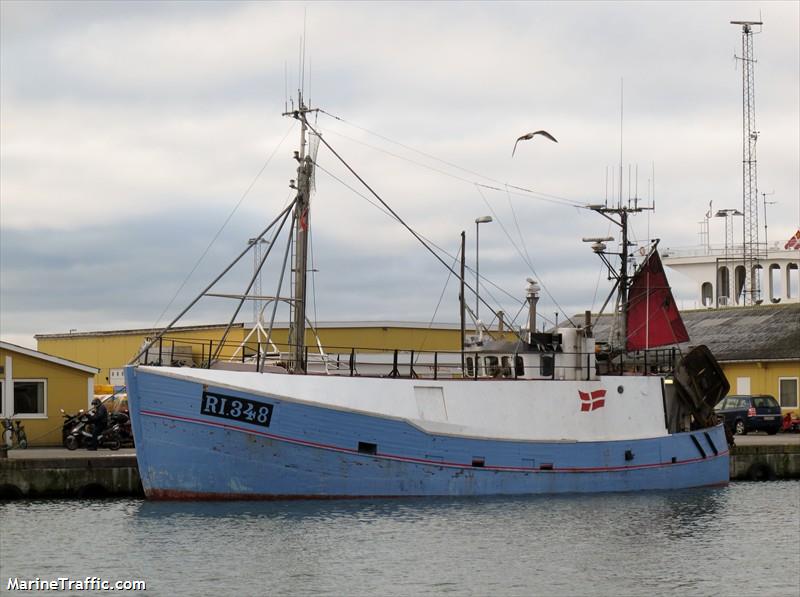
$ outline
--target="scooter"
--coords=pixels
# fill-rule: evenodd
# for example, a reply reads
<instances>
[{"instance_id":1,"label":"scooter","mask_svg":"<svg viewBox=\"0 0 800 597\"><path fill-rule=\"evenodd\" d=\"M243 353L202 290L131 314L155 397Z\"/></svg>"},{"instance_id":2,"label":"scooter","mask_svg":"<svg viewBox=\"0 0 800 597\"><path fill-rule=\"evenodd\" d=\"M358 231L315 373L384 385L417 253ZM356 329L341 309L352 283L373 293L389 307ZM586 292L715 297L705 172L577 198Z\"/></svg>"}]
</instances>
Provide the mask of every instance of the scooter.
<instances>
[{"instance_id":1,"label":"scooter","mask_svg":"<svg viewBox=\"0 0 800 597\"><path fill-rule=\"evenodd\" d=\"M2 419L3 433L2 432L3 442L8 449L12 448L15 439L19 448L24 449L28 447L28 442L25 430L20 420L13 421L9 418Z\"/></svg>"},{"instance_id":2,"label":"scooter","mask_svg":"<svg viewBox=\"0 0 800 597\"><path fill-rule=\"evenodd\" d=\"M128 412L124 410L113 412L111 412L109 416L111 426L112 425L119 425L119 436L124 447L134 447L134 441L130 418Z\"/></svg>"},{"instance_id":3,"label":"scooter","mask_svg":"<svg viewBox=\"0 0 800 597\"><path fill-rule=\"evenodd\" d=\"M87 428L89 421L89 416L85 414L79 417L78 423L73 428L66 440L65 445L68 450L75 450L82 445L91 443L93 435ZM114 451L119 450L121 446L120 431L120 424L111 424L97 436L97 447L104 447Z\"/></svg>"},{"instance_id":4,"label":"scooter","mask_svg":"<svg viewBox=\"0 0 800 597\"><path fill-rule=\"evenodd\" d=\"M84 410L80 409L77 414L68 414L63 408L59 408L60 411L64 419L62 426L62 445L67 448L67 439L78 422L80 417L84 414Z\"/></svg>"}]
</instances>

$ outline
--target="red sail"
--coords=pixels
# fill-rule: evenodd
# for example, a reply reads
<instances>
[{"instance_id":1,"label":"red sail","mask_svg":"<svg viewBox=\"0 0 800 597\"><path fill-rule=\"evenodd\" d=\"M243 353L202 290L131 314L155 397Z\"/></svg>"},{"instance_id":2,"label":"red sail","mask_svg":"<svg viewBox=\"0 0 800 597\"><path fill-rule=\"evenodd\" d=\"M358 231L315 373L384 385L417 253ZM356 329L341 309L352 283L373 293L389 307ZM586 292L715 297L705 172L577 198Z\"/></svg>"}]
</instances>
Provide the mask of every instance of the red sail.
<instances>
[{"instance_id":1,"label":"red sail","mask_svg":"<svg viewBox=\"0 0 800 597\"><path fill-rule=\"evenodd\" d=\"M688 341L689 337L671 292L658 252L654 250L634 275L628 295L628 302L626 318L627 328L626 350L633 351L668 345L672 345Z\"/></svg>"}]
</instances>

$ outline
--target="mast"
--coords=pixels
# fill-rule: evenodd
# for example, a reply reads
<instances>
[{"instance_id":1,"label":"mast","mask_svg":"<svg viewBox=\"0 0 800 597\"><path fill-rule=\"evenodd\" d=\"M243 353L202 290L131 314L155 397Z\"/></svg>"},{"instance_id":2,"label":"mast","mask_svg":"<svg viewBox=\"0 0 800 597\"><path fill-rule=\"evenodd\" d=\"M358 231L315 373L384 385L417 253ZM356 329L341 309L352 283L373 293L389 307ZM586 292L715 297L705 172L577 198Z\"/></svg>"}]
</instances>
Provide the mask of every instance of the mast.
<instances>
[{"instance_id":1,"label":"mast","mask_svg":"<svg viewBox=\"0 0 800 597\"><path fill-rule=\"evenodd\" d=\"M627 266L628 262L628 212L622 209L620 216L622 239L620 271L619 298L620 303L619 334L622 340L622 345L625 345L627 337L627 320L628 290L628 270Z\"/></svg>"},{"instance_id":2,"label":"mast","mask_svg":"<svg viewBox=\"0 0 800 597\"><path fill-rule=\"evenodd\" d=\"M460 313L460 338L461 366L462 375L465 375L465 353L464 355L466 330L465 327L465 284L464 280L465 272L465 231L461 231L461 250L460 273L460 289L459 293Z\"/></svg>"},{"instance_id":3,"label":"mast","mask_svg":"<svg viewBox=\"0 0 800 597\"><path fill-rule=\"evenodd\" d=\"M311 180L313 169L312 157L306 154L307 130L306 114L312 111L303 102L302 91L298 91L298 108L292 112L284 113L299 120L301 124L300 150L294 154L299 164L297 168L297 184L293 182L289 185L297 190L293 219L294 223L294 245L295 251L293 265L294 284L289 335L289 343L291 352L290 371L303 374L306 370L305 355L305 333L308 245L310 210Z\"/></svg>"},{"instance_id":4,"label":"mast","mask_svg":"<svg viewBox=\"0 0 800 597\"><path fill-rule=\"evenodd\" d=\"M619 253L607 252L605 242L613 240L613 237L593 238L584 238L584 242L593 242L592 248L601 258L609 269L610 279L616 279L614 287L603 306L602 311L616 291L616 325L617 333L616 344L624 353L627 337L627 324L626 317L628 309L628 293L631 281L628 271L629 248L630 244L628 236L628 219L630 214L655 209L651 207L627 206L609 207L603 205L589 205L588 208L598 213L619 227L621 231L621 245ZM615 267L608 258L607 255L618 255L620 259L619 268Z\"/></svg>"}]
</instances>

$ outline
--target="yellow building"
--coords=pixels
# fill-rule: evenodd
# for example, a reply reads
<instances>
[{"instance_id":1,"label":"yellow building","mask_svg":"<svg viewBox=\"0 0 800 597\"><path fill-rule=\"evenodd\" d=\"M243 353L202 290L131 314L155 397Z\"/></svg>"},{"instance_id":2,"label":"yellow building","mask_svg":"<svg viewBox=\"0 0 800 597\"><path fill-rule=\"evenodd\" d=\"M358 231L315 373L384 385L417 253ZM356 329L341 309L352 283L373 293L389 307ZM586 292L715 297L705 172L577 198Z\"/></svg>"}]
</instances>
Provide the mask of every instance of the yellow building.
<instances>
[{"instance_id":1,"label":"yellow building","mask_svg":"<svg viewBox=\"0 0 800 597\"><path fill-rule=\"evenodd\" d=\"M307 328L305 341L310 354L318 351L318 340L327 354L348 354L353 348L360 352L397 350L414 351L460 351L460 333L458 324L431 324L418 322L379 321L375 322L321 322L316 325L316 334ZM160 330L146 329L136 329L63 334L43 334L35 336L39 350L77 361L94 363L99 369L96 379L96 384L124 385L122 369L140 350L147 339L156 335ZM148 351L147 362L171 362L202 367L217 350L226 326L222 325L174 327ZM259 334L254 328L240 323L231 328L219 356L223 359L236 359L275 349L286 351L288 347L288 326L284 323L275 324L272 335L273 345L258 340Z\"/></svg>"},{"instance_id":2,"label":"yellow building","mask_svg":"<svg viewBox=\"0 0 800 597\"><path fill-rule=\"evenodd\" d=\"M0 367L2 371L0 378L0 417L23 421L30 446L60 445L63 418L59 409L74 413L89 406L94 394L94 381L98 368L0 341Z\"/></svg>"},{"instance_id":3,"label":"yellow building","mask_svg":"<svg viewBox=\"0 0 800 597\"><path fill-rule=\"evenodd\" d=\"M789 303L690 311L682 313L692 344L706 344L718 359L730 384L730 394L767 394L777 398L784 414L791 412L800 413L800 303Z\"/></svg>"},{"instance_id":4,"label":"yellow building","mask_svg":"<svg viewBox=\"0 0 800 597\"><path fill-rule=\"evenodd\" d=\"M779 402L784 414L791 412L800 413L800 303L780 303L744 307L714 308L682 311L681 316L691 339L683 348L699 345L706 345L718 360L730 384L729 395L741 394L745 395L766 394L775 397ZM596 322L595 331L598 339L609 333L611 318L605 315Z\"/></svg>"}]
</instances>

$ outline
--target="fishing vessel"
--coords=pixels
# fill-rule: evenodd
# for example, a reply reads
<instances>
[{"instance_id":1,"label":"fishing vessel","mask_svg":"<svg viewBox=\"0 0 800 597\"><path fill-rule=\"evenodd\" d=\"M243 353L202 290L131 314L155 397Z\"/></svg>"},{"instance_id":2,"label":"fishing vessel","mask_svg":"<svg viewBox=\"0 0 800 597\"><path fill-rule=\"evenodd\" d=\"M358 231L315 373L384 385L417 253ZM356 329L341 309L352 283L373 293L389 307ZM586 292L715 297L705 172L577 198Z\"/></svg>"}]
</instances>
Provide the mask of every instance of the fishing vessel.
<instances>
[{"instance_id":1,"label":"fishing vessel","mask_svg":"<svg viewBox=\"0 0 800 597\"><path fill-rule=\"evenodd\" d=\"M493 339L475 316L476 336L467 336L465 292L476 290L465 281L463 254L460 273L438 258L460 281L461 350L417 355L402 350L365 354L326 351L320 342L307 344L306 297L310 203L317 144L324 144L423 245L425 241L349 166L311 123L301 95L287 115L300 121L301 135L294 199L234 260L235 264L262 239L271 234L267 258L280 231L289 223L278 290L274 297L259 297L271 311L268 324L259 317L257 326L266 339L225 359L227 333L245 302L254 298L255 275L242 295L225 295L238 303L227 330L199 359L174 360L164 341L169 330L201 297L212 296L217 277L161 332L149 340L125 371L141 481L149 499L263 499L416 496L460 496L658 490L720 485L729 481L729 450L724 428L716 422L712 406L727 393L728 383L710 352L700 345L683 354L688 338L667 282L654 242L633 272L629 272L628 217L644 208L629 204L585 206L613 222L620 230L619 253L607 249L608 238L585 238L609 268L617 322L609 342L594 338L592 316L587 312L583 321L537 331L538 283L529 278L526 293L528 324ZM288 346L282 348L270 339L278 304L287 304L291 320ZM291 296L281 297L284 272L289 271Z\"/></svg>"}]
</instances>

